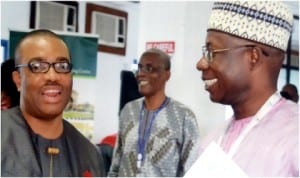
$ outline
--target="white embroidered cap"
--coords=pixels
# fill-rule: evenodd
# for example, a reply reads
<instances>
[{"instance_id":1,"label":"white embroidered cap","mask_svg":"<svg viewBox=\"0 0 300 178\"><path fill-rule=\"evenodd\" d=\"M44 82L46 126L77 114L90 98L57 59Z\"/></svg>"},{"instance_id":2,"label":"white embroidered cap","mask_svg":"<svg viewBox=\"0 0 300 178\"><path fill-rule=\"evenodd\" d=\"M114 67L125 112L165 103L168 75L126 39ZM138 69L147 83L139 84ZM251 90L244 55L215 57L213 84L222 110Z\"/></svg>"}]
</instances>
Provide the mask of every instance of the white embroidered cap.
<instances>
[{"instance_id":1,"label":"white embroidered cap","mask_svg":"<svg viewBox=\"0 0 300 178\"><path fill-rule=\"evenodd\" d=\"M220 31L246 39L251 40L257 42L286 51L288 43L289 38L292 30L293 18L293 14L282 2L276 1L222 1L220 2L215 2L213 6L211 14L208 25L208 30L215 30Z\"/></svg>"}]
</instances>

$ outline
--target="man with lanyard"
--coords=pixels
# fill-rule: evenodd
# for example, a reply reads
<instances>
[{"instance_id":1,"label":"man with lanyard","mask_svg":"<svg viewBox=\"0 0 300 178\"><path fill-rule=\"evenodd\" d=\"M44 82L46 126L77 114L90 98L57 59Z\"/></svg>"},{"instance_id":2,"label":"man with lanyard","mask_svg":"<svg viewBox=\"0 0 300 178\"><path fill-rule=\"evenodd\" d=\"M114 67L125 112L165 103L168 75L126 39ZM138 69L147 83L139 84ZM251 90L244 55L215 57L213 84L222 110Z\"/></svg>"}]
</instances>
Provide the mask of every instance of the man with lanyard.
<instances>
[{"instance_id":1,"label":"man with lanyard","mask_svg":"<svg viewBox=\"0 0 300 178\"><path fill-rule=\"evenodd\" d=\"M117 139L117 144L115 149L111 168L108 176L115 176L128 177L132 176L155 177L168 177L183 176L197 158L199 147L197 143L199 136L199 132L197 122L194 113L184 105L165 95L165 87L166 83L170 77L170 57L159 49L150 49L143 53L140 59L136 76L138 84L139 92L145 97L132 101L125 105L120 114L119 127L119 131Z\"/></svg>"},{"instance_id":2,"label":"man with lanyard","mask_svg":"<svg viewBox=\"0 0 300 178\"><path fill-rule=\"evenodd\" d=\"M225 2L223 1L214 3L208 25L206 40L203 50L203 56L197 64L197 69L202 71L202 79L205 84L205 88L210 94L210 99L214 102L231 105L234 113L232 117L225 125L209 136L203 144L202 151L213 141L217 143L242 170L249 176L278 176L282 177L299 176L298 155L299 148L298 143L298 105L281 97L277 91L277 81L280 69L284 59L285 53L292 28L293 15L281 2L275 1L262 2L262 1L239 1Z\"/></svg>"}]
</instances>

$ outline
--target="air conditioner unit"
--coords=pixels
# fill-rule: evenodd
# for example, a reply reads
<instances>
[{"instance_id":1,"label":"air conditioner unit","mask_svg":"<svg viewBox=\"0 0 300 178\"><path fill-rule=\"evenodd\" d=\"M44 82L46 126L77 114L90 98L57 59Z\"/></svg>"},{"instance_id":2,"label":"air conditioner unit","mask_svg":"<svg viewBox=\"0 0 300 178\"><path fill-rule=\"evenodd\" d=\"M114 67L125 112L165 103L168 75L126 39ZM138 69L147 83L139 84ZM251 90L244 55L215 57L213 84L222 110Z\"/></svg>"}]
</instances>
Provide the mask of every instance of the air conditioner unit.
<instances>
[{"instance_id":1,"label":"air conditioner unit","mask_svg":"<svg viewBox=\"0 0 300 178\"><path fill-rule=\"evenodd\" d=\"M60 31L63 31L76 32L77 20L77 11L75 6L60 3L54 2L40 1L36 1L35 14L35 28L42 28Z\"/></svg>"},{"instance_id":2,"label":"air conditioner unit","mask_svg":"<svg viewBox=\"0 0 300 178\"><path fill-rule=\"evenodd\" d=\"M118 47L123 48L125 47L126 39L126 20L125 18L120 16L103 13L97 11L93 11L92 14L92 25L91 32L99 35L99 42L97 43L113 47Z\"/></svg>"}]
</instances>

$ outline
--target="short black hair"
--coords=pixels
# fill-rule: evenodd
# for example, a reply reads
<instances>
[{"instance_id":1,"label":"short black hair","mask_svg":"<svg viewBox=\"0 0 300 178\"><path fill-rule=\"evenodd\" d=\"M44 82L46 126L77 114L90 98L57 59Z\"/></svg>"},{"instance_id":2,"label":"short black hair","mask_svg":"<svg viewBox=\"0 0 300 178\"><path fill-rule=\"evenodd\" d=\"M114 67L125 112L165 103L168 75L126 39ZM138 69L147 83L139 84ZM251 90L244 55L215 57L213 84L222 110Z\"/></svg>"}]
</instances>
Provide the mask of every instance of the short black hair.
<instances>
[{"instance_id":1,"label":"short black hair","mask_svg":"<svg viewBox=\"0 0 300 178\"><path fill-rule=\"evenodd\" d=\"M298 94L298 90L296 86L296 85L289 83L287 83L287 84L283 86L280 92L281 96L287 99L292 100L296 102L298 102L299 97ZM293 93L290 93L286 91L285 90L287 89L289 90Z\"/></svg>"},{"instance_id":2,"label":"short black hair","mask_svg":"<svg viewBox=\"0 0 300 178\"><path fill-rule=\"evenodd\" d=\"M15 67L15 62L13 58L12 58L5 60L1 65L1 91L6 93L11 99L11 107L13 107L19 105L20 99L20 93L19 93L15 84L12 77L12 72L16 70Z\"/></svg>"},{"instance_id":3,"label":"short black hair","mask_svg":"<svg viewBox=\"0 0 300 178\"><path fill-rule=\"evenodd\" d=\"M60 40L66 44L64 40L58 35L52 31L47 29L36 29L38 30L33 30L27 33L19 42L15 50L15 64L19 64L18 54L17 56L17 54L21 43L28 38L36 36L49 36ZM67 49L69 50L68 46ZM70 54L70 51L69 52Z\"/></svg>"},{"instance_id":4,"label":"short black hair","mask_svg":"<svg viewBox=\"0 0 300 178\"><path fill-rule=\"evenodd\" d=\"M142 54L141 59L146 55L149 54L154 54L158 55L161 60L162 58L162 60L164 64L164 69L166 70L170 70L171 68L170 56L161 50L156 48L152 48L147 50Z\"/></svg>"}]
</instances>

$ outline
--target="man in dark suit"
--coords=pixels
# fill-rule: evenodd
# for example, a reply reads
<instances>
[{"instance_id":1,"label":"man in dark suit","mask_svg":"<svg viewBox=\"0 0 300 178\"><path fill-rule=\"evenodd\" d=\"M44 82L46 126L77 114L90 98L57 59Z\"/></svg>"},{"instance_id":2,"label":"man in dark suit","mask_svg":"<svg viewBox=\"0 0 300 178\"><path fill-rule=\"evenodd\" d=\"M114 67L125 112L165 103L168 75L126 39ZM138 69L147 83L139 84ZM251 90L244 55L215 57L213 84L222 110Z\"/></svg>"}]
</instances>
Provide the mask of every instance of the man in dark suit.
<instances>
[{"instance_id":1,"label":"man in dark suit","mask_svg":"<svg viewBox=\"0 0 300 178\"><path fill-rule=\"evenodd\" d=\"M27 34L18 45L15 53L16 67L18 70L13 72L13 79L20 94L20 107L16 107L2 112L1 125L1 176L26 177L35 176L33 177L58 176L63 177L74 176L79 177L83 176L87 177L92 176L106 176L105 172L102 157L97 151L94 145L91 143L69 123L63 119L63 111L69 100L72 89L72 66L70 58L69 50L64 41L54 33L48 30L36 30Z\"/></svg>"}]
</instances>

